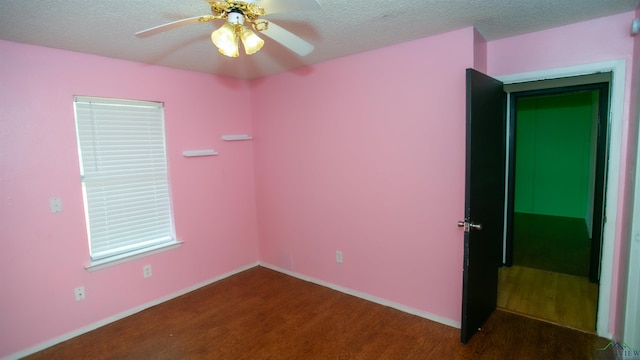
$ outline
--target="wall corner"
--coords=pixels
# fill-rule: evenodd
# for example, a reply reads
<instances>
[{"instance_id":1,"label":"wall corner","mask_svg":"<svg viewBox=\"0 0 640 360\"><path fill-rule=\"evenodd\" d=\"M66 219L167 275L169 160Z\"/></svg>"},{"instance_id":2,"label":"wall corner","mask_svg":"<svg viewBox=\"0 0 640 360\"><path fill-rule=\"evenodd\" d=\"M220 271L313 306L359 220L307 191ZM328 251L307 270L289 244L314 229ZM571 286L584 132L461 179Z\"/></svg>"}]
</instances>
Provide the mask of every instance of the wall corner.
<instances>
[{"instance_id":1,"label":"wall corner","mask_svg":"<svg viewBox=\"0 0 640 360\"><path fill-rule=\"evenodd\" d=\"M475 27L473 30L473 68L481 72L487 73L487 41L479 31Z\"/></svg>"}]
</instances>

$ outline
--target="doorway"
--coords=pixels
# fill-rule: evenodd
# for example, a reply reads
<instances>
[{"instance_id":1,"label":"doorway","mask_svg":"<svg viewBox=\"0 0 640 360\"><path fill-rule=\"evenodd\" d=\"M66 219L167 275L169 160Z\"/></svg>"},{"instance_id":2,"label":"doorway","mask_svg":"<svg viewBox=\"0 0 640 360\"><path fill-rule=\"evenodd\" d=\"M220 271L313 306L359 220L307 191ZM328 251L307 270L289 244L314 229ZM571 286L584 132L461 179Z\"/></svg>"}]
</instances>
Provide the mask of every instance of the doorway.
<instances>
[{"instance_id":1,"label":"doorway","mask_svg":"<svg viewBox=\"0 0 640 360\"><path fill-rule=\"evenodd\" d=\"M498 307L521 314L586 331L595 332L604 216L604 204L609 101L610 73L564 79L562 84L540 81L530 84L519 84L516 90L510 88L510 140L506 229L504 262L506 266L499 271Z\"/></svg>"}]
</instances>

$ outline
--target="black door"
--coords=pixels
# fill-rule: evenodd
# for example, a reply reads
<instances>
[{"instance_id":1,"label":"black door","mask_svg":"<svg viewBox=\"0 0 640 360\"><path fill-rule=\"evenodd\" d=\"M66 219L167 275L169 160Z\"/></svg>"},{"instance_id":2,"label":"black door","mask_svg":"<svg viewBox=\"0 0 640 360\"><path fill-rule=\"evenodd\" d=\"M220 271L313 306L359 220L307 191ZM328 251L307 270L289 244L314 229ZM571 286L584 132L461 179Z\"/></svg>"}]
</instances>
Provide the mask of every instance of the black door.
<instances>
[{"instance_id":1,"label":"black door","mask_svg":"<svg viewBox=\"0 0 640 360\"><path fill-rule=\"evenodd\" d=\"M506 96L501 82L472 69L467 69L466 151L465 218L459 225L464 227L463 298L462 302L461 343L466 343L484 323L496 307L497 295L498 268L501 263L501 253L503 237L505 197L505 124Z\"/></svg>"}]
</instances>

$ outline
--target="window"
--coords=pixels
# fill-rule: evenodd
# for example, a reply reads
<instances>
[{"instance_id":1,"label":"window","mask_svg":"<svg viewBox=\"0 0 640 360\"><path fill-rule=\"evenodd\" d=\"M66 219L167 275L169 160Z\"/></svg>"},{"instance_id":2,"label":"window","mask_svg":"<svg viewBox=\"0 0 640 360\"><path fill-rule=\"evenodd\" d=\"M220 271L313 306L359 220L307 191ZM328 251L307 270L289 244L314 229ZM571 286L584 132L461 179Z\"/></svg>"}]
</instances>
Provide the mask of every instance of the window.
<instances>
[{"instance_id":1,"label":"window","mask_svg":"<svg viewBox=\"0 0 640 360\"><path fill-rule=\"evenodd\" d=\"M77 133L86 219L92 265L111 262L175 244L173 220L167 170L163 103L154 102L76 96L74 100Z\"/></svg>"}]
</instances>

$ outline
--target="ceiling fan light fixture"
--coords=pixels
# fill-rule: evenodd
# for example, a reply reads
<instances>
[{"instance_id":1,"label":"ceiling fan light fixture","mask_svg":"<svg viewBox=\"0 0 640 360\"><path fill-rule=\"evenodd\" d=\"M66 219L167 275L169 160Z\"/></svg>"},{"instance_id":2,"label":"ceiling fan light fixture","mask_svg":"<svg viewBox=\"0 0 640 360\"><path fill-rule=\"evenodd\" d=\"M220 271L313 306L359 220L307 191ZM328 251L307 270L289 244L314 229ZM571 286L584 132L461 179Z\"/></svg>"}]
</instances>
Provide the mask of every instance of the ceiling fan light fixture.
<instances>
[{"instance_id":1,"label":"ceiling fan light fixture","mask_svg":"<svg viewBox=\"0 0 640 360\"><path fill-rule=\"evenodd\" d=\"M217 47L219 52L224 55L230 57L239 57L238 44L238 38L235 27L240 25L235 25L229 22L225 22L219 29L212 32L211 37L213 44Z\"/></svg>"},{"instance_id":2,"label":"ceiling fan light fixture","mask_svg":"<svg viewBox=\"0 0 640 360\"><path fill-rule=\"evenodd\" d=\"M239 57L239 42L242 41L245 52L249 56L261 50L265 42L254 31L261 33L301 56L307 55L314 49L313 45L287 30L275 24L259 18L266 15L265 9L258 5L264 3L271 7L271 2L278 2L275 0L204 0L210 4L212 15L204 15L192 17L171 22L134 33L136 36L144 38L161 32L185 25L223 20L224 24L219 28L211 33L211 40L221 54L230 57ZM277 0L288 4L272 10L279 13L290 7L294 10L314 10L320 7L318 0ZM247 27L243 26L245 22L252 24Z\"/></svg>"},{"instance_id":3,"label":"ceiling fan light fixture","mask_svg":"<svg viewBox=\"0 0 640 360\"><path fill-rule=\"evenodd\" d=\"M257 36L253 31L248 28L243 26L241 30L240 37L242 41L245 51L246 55L251 55L257 52L262 48L264 44L264 40Z\"/></svg>"}]
</instances>

